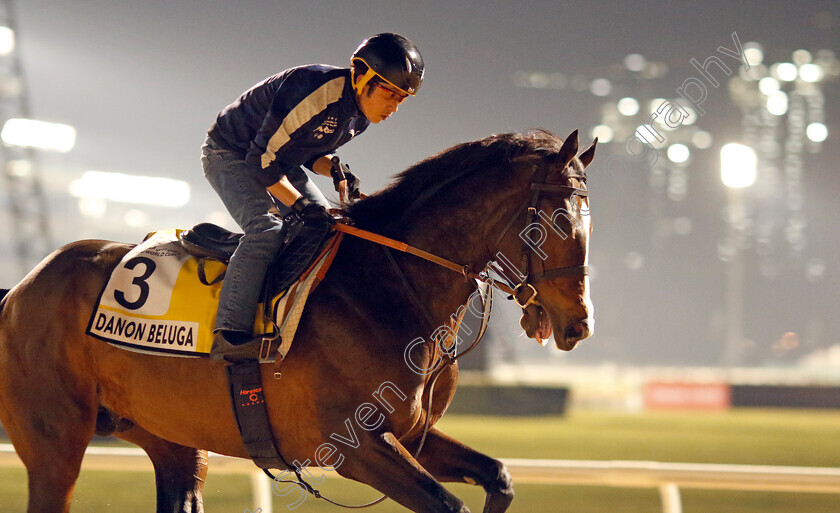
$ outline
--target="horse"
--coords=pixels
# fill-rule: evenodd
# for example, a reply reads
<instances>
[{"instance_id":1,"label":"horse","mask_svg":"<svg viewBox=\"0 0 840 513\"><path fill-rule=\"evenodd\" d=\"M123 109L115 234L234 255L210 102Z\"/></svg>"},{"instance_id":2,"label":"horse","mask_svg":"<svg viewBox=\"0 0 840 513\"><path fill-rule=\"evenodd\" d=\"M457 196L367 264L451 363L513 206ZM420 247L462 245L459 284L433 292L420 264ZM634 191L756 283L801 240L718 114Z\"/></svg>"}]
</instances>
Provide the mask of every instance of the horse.
<instances>
[{"instance_id":1,"label":"horse","mask_svg":"<svg viewBox=\"0 0 840 513\"><path fill-rule=\"evenodd\" d=\"M361 238L345 237L331 268L309 298L293 345L283 361L282 379L276 379L269 364L260 365L273 438L286 461L332 468L341 476L369 485L411 511L424 513L469 512L465 504L440 483L465 482L482 486L486 492L483 513L504 513L514 497L512 480L504 464L453 439L434 426L452 400L457 382L457 363L443 366L436 379L408 367L431 368L443 349L429 335L434 326L445 326L478 286L465 270L480 270L503 255L510 264L521 256L512 284L523 313L520 323L528 337L546 339L553 333L557 348L568 351L593 332L593 319L586 268L590 229L585 168L593 159L596 141L579 155L577 130L564 141L546 130L495 135L455 146L404 170L384 189L343 209L353 226L402 241L465 267L464 276L413 255L393 252ZM89 316L111 271L132 246L112 241L85 240L70 243L49 255L14 287L0 294L0 419L28 473L28 513L67 512L85 449L95 434L110 434L144 448L154 466L158 512L203 512L202 486L207 470L207 451L247 459L232 409L225 363L204 358L176 358L130 352L84 334Z\"/></svg>"}]
</instances>

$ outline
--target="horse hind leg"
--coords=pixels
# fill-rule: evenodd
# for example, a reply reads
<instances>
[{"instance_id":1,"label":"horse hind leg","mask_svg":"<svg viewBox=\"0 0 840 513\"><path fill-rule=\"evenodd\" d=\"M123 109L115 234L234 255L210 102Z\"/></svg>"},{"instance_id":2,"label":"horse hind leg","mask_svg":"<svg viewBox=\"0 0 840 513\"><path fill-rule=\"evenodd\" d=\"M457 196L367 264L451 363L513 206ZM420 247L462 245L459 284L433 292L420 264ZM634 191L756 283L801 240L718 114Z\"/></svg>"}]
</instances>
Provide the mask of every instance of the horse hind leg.
<instances>
[{"instance_id":1,"label":"horse hind leg","mask_svg":"<svg viewBox=\"0 0 840 513\"><path fill-rule=\"evenodd\" d=\"M125 419L116 419L113 435L140 446L147 454L154 465L157 499L156 513L204 513L202 491L207 471L207 452L173 443L158 437ZM104 414L100 413L100 419Z\"/></svg>"},{"instance_id":2,"label":"horse hind leg","mask_svg":"<svg viewBox=\"0 0 840 513\"><path fill-rule=\"evenodd\" d=\"M57 438L33 438L22 443L16 443L15 446L27 469L28 483L28 513L68 513L73 491L79 473L87 442L80 439L72 440L61 436ZM19 441L21 437L15 437Z\"/></svg>"},{"instance_id":3,"label":"horse hind leg","mask_svg":"<svg viewBox=\"0 0 840 513\"><path fill-rule=\"evenodd\" d=\"M94 433L96 412L95 386L83 391L55 380L34 382L19 367L0 365L0 418L19 456L26 467L28 479L28 513L64 513L68 511L74 486L79 474L85 450Z\"/></svg>"},{"instance_id":4,"label":"horse hind leg","mask_svg":"<svg viewBox=\"0 0 840 513\"><path fill-rule=\"evenodd\" d=\"M513 483L505 465L501 462L472 449L441 432L436 428L431 428L417 460L437 479L444 482L463 482L480 485L485 489L486 495L483 513L502 513L507 510L514 496Z\"/></svg>"}]
</instances>

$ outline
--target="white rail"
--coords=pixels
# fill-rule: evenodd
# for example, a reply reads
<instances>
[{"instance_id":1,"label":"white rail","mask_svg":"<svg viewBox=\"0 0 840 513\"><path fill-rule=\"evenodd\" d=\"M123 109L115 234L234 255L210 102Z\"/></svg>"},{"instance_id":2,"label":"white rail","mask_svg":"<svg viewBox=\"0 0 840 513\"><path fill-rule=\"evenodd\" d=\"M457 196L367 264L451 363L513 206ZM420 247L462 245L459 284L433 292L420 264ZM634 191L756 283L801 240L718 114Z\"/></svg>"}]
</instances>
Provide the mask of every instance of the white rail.
<instances>
[{"instance_id":1,"label":"white rail","mask_svg":"<svg viewBox=\"0 0 840 513\"><path fill-rule=\"evenodd\" d=\"M503 459L516 482L577 485L596 485L622 487L659 488L663 513L682 513L679 487L724 490L805 492L818 493L840 493L840 468L706 464L670 463L635 461L606 461Z\"/></svg>"},{"instance_id":2,"label":"white rail","mask_svg":"<svg viewBox=\"0 0 840 513\"><path fill-rule=\"evenodd\" d=\"M528 483L654 488L659 488L663 513L681 513L680 487L729 490L806 492L811 493L840 493L840 468L671 463L632 461L606 461L503 459L511 473L515 482ZM82 468L92 470L129 471L153 471L151 463L143 451L137 448L88 447ZM254 512L271 513L271 480L248 460L224 456L210 453L210 466L213 473L244 474L251 476ZM0 467L18 467L22 465L11 444L0 444ZM312 474L320 475L316 469Z\"/></svg>"}]
</instances>

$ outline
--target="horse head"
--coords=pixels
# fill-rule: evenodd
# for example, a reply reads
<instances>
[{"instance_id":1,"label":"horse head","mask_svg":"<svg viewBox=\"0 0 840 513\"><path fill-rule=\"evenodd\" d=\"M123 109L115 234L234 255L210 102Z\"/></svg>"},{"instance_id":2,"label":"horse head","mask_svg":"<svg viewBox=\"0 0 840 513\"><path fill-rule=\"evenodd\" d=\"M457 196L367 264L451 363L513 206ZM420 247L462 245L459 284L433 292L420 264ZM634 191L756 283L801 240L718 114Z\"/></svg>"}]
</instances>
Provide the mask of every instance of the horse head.
<instances>
[{"instance_id":1,"label":"horse head","mask_svg":"<svg viewBox=\"0 0 840 513\"><path fill-rule=\"evenodd\" d=\"M502 281L516 288L515 298L523 310L521 324L528 336L543 342L554 334L558 349L569 350L593 332L592 305L589 296L588 263L588 244L591 227L585 168L592 161L597 140L579 156L577 130L564 141L549 132L538 130L530 132L494 135L478 141L460 144L425 160L400 173L391 185L350 207L347 213L356 226L397 239L475 270L482 269L491 261ZM425 283L435 283L429 296L440 292L439 281L430 279L433 268L417 269L419 288ZM437 313L446 320L451 314L453 304L448 304Z\"/></svg>"},{"instance_id":2,"label":"horse head","mask_svg":"<svg viewBox=\"0 0 840 513\"><path fill-rule=\"evenodd\" d=\"M530 178L525 206L514 218L525 217L525 222L519 221L519 229L507 230L500 239L499 252L513 257L508 261L518 266L520 282L516 289L515 299L523 311L520 324L528 337L536 339L542 344L554 334L556 346L565 351L573 349L579 341L589 337L594 331L593 307L589 290L588 261L589 237L592 229L585 169L593 159L597 140L578 156L578 134L575 130L561 145L559 140L544 133L541 146L532 154L519 157L512 163L525 167Z\"/></svg>"}]
</instances>

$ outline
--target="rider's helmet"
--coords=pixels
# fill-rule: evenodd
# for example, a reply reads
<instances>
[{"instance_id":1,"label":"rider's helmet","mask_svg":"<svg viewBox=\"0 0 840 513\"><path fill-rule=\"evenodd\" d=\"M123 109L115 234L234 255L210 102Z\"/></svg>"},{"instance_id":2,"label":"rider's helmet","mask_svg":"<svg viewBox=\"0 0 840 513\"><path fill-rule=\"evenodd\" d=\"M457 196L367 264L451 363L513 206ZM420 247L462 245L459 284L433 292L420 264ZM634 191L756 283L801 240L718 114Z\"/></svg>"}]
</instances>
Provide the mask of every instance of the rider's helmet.
<instances>
[{"instance_id":1,"label":"rider's helmet","mask_svg":"<svg viewBox=\"0 0 840 513\"><path fill-rule=\"evenodd\" d=\"M392 33L382 33L373 36L362 42L352 55L351 63L354 68L353 86L356 93L360 94L366 84L373 78L385 82L406 95L414 95L419 88L423 80L424 66L423 58L415 45L405 37Z\"/></svg>"}]
</instances>

